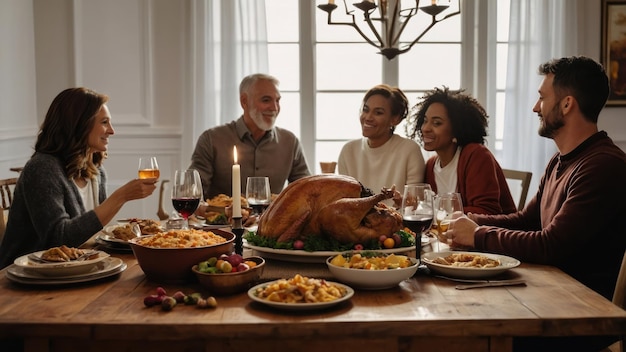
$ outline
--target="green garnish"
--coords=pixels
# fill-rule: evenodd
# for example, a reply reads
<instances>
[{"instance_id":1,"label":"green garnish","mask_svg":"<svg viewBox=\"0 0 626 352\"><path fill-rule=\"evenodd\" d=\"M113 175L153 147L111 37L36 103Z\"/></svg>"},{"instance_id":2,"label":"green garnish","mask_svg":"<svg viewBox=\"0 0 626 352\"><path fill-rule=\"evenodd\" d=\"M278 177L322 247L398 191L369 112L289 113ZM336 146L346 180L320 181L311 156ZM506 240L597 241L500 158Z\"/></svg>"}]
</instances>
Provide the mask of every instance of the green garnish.
<instances>
[{"instance_id":1,"label":"green garnish","mask_svg":"<svg viewBox=\"0 0 626 352\"><path fill-rule=\"evenodd\" d=\"M340 252L353 250L356 243L339 243L336 239L310 235L303 238L304 246L303 250L310 252L323 251L331 251ZM276 249L294 249L293 244L294 241L284 242L277 242L275 238L270 238L258 236L255 232L248 231L244 236L248 243L260 247L264 247ZM411 247L415 245L416 241L413 235L403 230L397 232L401 239L401 243L399 247ZM378 250L382 249L381 244L377 239L374 239L362 244L364 250Z\"/></svg>"}]
</instances>

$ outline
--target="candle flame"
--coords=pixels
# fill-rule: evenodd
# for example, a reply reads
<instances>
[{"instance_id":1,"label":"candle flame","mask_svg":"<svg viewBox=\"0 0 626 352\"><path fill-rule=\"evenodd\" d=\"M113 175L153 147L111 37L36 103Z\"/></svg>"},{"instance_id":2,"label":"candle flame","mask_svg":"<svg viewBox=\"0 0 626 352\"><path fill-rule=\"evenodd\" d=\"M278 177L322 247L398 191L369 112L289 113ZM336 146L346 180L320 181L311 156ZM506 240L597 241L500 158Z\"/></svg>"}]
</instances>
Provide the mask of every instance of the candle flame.
<instances>
[{"instance_id":1,"label":"candle flame","mask_svg":"<svg viewBox=\"0 0 626 352\"><path fill-rule=\"evenodd\" d=\"M234 163L237 164L238 164L238 160L237 149L235 145L233 150L234 156Z\"/></svg>"}]
</instances>

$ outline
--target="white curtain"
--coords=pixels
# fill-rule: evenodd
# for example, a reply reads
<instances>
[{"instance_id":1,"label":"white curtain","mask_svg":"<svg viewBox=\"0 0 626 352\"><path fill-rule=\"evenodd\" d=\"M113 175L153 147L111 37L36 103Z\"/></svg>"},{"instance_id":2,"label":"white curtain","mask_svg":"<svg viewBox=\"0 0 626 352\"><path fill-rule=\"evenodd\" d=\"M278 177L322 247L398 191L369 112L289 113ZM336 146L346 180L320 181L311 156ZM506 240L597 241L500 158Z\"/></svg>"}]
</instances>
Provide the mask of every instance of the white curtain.
<instances>
[{"instance_id":1,"label":"white curtain","mask_svg":"<svg viewBox=\"0 0 626 352\"><path fill-rule=\"evenodd\" d=\"M190 30L192 34L191 51L191 72L189 86L191 91L188 95L193 111L185 112L190 118L184 118L183 135L182 155L187 156L181 163L183 167L187 167L197 139L201 133L207 129L239 118L242 112L239 102L238 86L242 78L253 73L268 73L268 60L266 18L264 1L252 0L191 0L192 21Z\"/></svg>"},{"instance_id":2,"label":"white curtain","mask_svg":"<svg viewBox=\"0 0 626 352\"><path fill-rule=\"evenodd\" d=\"M503 141L503 155L502 164L504 168L518 169L532 172L533 176L528 197L534 197L541 177L549 159L557 150L553 140L538 136L539 118L532 110L538 98L538 89L543 77L538 72L539 65L553 58L574 55L578 53L577 22L578 1L567 0L511 0L508 58L505 98L505 119ZM567 36L560 35L568 32Z\"/></svg>"}]
</instances>

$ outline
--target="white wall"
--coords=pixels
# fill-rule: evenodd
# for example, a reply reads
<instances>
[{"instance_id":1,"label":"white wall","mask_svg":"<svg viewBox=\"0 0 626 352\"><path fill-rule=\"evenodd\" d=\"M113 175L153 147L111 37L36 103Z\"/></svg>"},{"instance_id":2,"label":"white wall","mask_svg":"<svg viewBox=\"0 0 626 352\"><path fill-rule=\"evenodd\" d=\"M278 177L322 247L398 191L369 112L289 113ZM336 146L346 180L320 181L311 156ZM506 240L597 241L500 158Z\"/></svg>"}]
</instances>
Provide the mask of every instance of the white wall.
<instances>
[{"instance_id":1,"label":"white wall","mask_svg":"<svg viewBox=\"0 0 626 352\"><path fill-rule=\"evenodd\" d=\"M37 97L36 93L37 85L35 74L35 55L34 32L33 5L31 1L11 0L0 0L0 178L15 177L15 173L8 171L10 167L22 165L32 153L32 145L37 129Z\"/></svg>"},{"instance_id":2,"label":"white wall","mask_svg":"<svg viewBox=\"0 0 626 352\"><path fill-rule=\"evenodd\" d=\"M594 0L592 1L584 1L584 9L580 11L578 20L579 24L580 47L582 48L580 54L592 57L600 61L601 43L601 0ZM607 106L600 115L598 124L600 129L607 131L609 135L622 150L626 150L626 107Z\"/></svg>"},{"instance_id":3,"label":"white wall","mask_svg":"<svg viewBox=\"0 0 626 352\"><path fill-rule=\"evenodd\" d=\"M184 114L185 69L187 32L187 1L145 0L0 0L0 44L2 48L0 64L1 83L0 90L0 178L16 176L10 167L23 165L32 154L36 133L51 101L61 90L73 86L85 86L110 96L109 106L115 133L110 142L109 157L105 163L109 178L109 192L136 176L138 155L149 154L157 156L161 170L162 179L169 179L176 168L187 167L190 157L181 158L181 132ZM146 199L130 202L122 208L119 217L155 217L158 204L158 193ZM167 196L166 211L172 211L171 205Z\"/></svg>"},{"instance_id":4,"label":"white wall","mask_svg":"<svg viewBox=\"0 0 626 352\"><path fill-rule=\"evenodd\" d=\"M37 130L51 101L57 93L70 86L86 86L110 95L110 108L116 133L111 140L108 159L105 165L109 174L109 192L136 175L136 166L139 155L148 153L158 156L163 179L170 178L176 168L187 167L190 155L180 155L184 144L188 151L195 141L181 140L191 110L188 93L193 82L190 63L191 23L190 1L148 0L0 0L0 178L16 176L9 167L24 165L32 153ZM579 18L581 54L600 59L600 0L582 1L584 7ZM608 131L622 149L626 149L626 108L605 108L600 118L600 127ZM122 210L119 217L156 217L157 193L148 199L129 203ZM166 211L172 211L170 201L165 201Z\"/></svg>"}]
</instances>

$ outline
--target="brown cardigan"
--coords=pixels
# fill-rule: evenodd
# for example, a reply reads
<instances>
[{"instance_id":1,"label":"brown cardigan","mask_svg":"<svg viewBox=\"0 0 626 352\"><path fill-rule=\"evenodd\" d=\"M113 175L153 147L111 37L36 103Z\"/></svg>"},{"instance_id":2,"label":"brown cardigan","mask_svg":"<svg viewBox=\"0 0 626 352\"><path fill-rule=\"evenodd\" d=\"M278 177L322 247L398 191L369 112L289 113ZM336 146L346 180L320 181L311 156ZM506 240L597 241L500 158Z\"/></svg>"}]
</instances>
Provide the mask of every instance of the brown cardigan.
<instances>
[{"instance_id":1,"label":"brown cardigan","mask_svg":"<svg viewBox=\"0 0 626 352\"><path fill-rule=\"evenodd\" d=\"M518 211L516 205L512 197L502 170L492 153L483 144L473 143L462 147L457 168L457 192L461 193L465 213L490 214L506 214ZM425 182L429 183L433 191L437 193L437 186L435 181L434 166L438 156L434 155L426 162Z\"/></svg>"}]
</instances>

